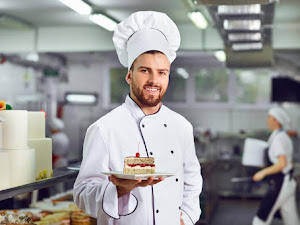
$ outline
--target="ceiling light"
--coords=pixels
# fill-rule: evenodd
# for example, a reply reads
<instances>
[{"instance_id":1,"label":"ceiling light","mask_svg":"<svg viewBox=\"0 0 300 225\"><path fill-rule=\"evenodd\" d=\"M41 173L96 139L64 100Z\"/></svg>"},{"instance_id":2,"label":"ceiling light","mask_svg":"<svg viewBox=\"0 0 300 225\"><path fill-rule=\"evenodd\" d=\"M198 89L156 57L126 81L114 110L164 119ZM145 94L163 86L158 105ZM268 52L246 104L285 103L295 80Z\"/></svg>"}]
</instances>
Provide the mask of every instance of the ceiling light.
<instances>
[{"instance_id":1,"label":"ceiling light","mask_svg":"<svg viewBox=\"0 0 300 225\"><path fill-rule=\"evenodd\" d=\"M36 62L39 61L39 57L38 53L33 53L35 52L31 53L30 53L26 55L26 60L32 61Z\"/></svg>"},{"instance_id":2,"label":"ceiling light","mask_svg":"<svg viewBox=\"0 0 300 225\"><path fill-rule=\"evenodd\" d=\"M197 11L193 11L195 12L190 12L189 11L188 16L194 24L194 25L200 29L206 29L208 27L208 23L204 16L203 16L201 12Z\"/></svg>"},{"instance_id":3,"label":"ceiling light","mask_svg":"<svg viewBox=\"0 0 300 225\"><path fill-rule=\"evenodd\" d=\"M31 52L29 53L22 53L18 55L23 59L23 60L35 62L39 61L39 56L37 52Z\"/></svg>"},{"instance_id":4,"label":"ceiling light","mask_svg":"<svg viewBox=\"0 0 300 225\"><path fill-rule=\"evenodd\" d=\"M235 51L240 51L257 50L261 50L263 46L261 42L257 42L259 43L238 43L232 44L232 50Z\"/></svg>"},{"instance_id":5,"label":"ceiling light","mask_svg":"<svg viewBox=\"0 0 300 225\"><path fill-rule=\"evenodd\" d=\"M64 4L72 9L82 15L89 15L92 11L92 10L91 6L84 2L85 1L79 0L58 0L60 1Z\"/></svg>"},{"instance_id":6,"label":"ceiling light","mask_svg":"<svg viewBox=\"0 0 300 225\"><path fill-rule=\"evenodd\" d=\"M90 15L90 17L89 17L91 21L106 29L110 31L114 31L117 25L117 22L116 22L108 17L102 14L92 14L94 15Z\"/></svg>"},{"instance_id":7,"label":"ceiling light","mask_svg":"<svg viewBox=\"0 0 300 225\"><path fill-rule=\"evenodd\" d=\"M225 62L226 60L226 55L224 51L222 50L217 50L219 51L214 51L214 54L217 59L221 62Z\"/></svg>"},{"instance_id":8,"label":"ceiling light","mask_svg":"<svg viewBox=\"0 0 300 225\"><path fill-rule=\"evenodd\" d=\"M257 32L258 33L229 33L228 35L228 39L230 42L241 41L249 40L250 41L260 41L261 39L261 33Z\"/></svg>"},{"instance_id":9,"label":"ceiling light","mask_svg":"<svg viewBox=\"0 0 300 225\"><path fill-rule=\"evenodd\" d=\"M225 19L223 24L224 28L224 29L229 30L260 30L261 26L261 21L259 20L231 20Z\"/></svg>"},{"instance_id":10,"label":"ceiling light","mask_svg":"<svg viewBox=\"0 0 300 225\"><path fill-rule=\"evenodd\" d=\"M185 68L177 68L176 71L176 73L182 77L182 78L187 79L188 79L189 75L189 74Z\"/></svg>"},{"instance_id":11,"label":"ceiling light","mask_svg":"<svg viewBox=\"0 0 300 225\"><path fill-rule=\"evenodd\" d=\"M88 104L88 105L92 104L96 104L97 102L97 95L95 94L90 94L72 93L67 93L65 96L65 100L67 103L74 104Z\"/></svg>"},{"instance_id":12,"label":"ceiling light","mask_svg":"<svg viewBox=\"0 0 300 225\"><path fill-rule=\"evenodd\" d=\"M218 14L232 14L236 15L243 14L257 14L261 13L261 8L260 4L255 4L251 5L230 5L232 6L226 5L222 5L218 6Z\"/></svg>"}]
</instances>

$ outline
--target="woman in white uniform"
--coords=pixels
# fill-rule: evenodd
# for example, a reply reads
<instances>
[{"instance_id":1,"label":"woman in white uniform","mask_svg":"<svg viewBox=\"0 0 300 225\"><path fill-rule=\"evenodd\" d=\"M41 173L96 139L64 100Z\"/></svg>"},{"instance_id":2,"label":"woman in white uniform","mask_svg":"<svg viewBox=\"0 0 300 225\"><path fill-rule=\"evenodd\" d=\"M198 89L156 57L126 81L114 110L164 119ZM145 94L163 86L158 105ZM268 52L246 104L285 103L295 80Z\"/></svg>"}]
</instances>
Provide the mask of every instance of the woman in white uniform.
<instances>
[{"instance_id":1,"label":"woman in white uniform","mask_svg":"<svg viewBox=\"0 0 300 225\"><path fill-rule=\"evenodd\" d=\"M268 182L269 186L268 190L260 205L256 215L253 220L253 225L270 225L275 216L283 219L285 225L299 225L300 223L297 211L295 193L296 195L296 183L293 177L293 165L292 161L293 153L293 146L291 140L283 128L289 123L289 118L286 112L281 107L274 107L269 110L267 121L268 128L273 132L268 140L269 146L266 157L267 167L257 172L253 177L253 181L260 181L266 178Z\"/></svg>"}]
</instances>

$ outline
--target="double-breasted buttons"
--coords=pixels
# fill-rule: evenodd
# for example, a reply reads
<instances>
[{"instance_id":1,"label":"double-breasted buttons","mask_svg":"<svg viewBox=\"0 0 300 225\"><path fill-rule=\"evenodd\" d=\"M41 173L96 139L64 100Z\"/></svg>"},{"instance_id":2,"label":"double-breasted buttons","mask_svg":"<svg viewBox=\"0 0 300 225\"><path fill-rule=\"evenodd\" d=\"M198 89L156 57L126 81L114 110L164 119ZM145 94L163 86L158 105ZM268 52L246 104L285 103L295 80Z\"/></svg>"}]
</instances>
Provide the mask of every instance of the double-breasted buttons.
<instances>
[{"instance_id":1,"label":"double-breasted buttons","mask_svg":"<svg viewBox=\"0 0 300 225\"><path fill-rule=\"evenodd\" d=\"M171 154L174 154L174 152L175 151L171 150Z\"/></svg>"},{"instance_id":2,"label":"double-breasted buttons","mask_svg":"<svg viewBox=\"0 0 300 225\"><path fill-rule=\"evenodd\" d=\"M167 124L164 124L164 127L167 127Z\"/></svg>"},{"instance_id":3,"label":"double-breasted buttons","mask_svg":"<svg viewBox=\"0 0 300 225\"><path fill-rule=\"evenodd\" d=\"M176 178L176 182L178 182L178 178Z\"/></svg>"},{"instance_id":4,"label":"double-breasted buttons","mask_svg":"<svg viewBox=\"0 0 300 225\"><path fill-rule=\"evenodd\" d=\"M150 155L153 155L153 152L150 152Z\"/></svg>"},{"instance_id":5,"label":"double-breasted buttons","mask_svg":"<svg viewBox=\"0 0 300 225\"><path fill-rule=\"evenodd\" d=\"M145 126L143 123L142 125L143 129Z\"/></svg>"},{"instance_id":6,"label":"double-breasted buttons","mask_svg":"<svg viewBox=\"0 0 300 225\"><path fill-rule=\"evenodd\" d=\"M157 208L156 213L159 213L159 210Z\"/></svg>"}]
</instances>

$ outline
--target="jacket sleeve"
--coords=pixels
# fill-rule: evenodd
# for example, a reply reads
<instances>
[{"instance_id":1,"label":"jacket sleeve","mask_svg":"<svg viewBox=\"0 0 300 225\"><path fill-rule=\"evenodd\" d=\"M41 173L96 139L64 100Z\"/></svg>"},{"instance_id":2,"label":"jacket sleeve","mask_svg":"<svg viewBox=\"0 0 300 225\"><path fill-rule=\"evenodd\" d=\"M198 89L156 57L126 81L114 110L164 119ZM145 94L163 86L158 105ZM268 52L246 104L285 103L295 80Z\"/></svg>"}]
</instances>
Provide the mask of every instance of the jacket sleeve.
<instances>
[{"instance_id":1,"label":"jacket sleeve","mask_svg":"<svg viewBox=\"0 0 300 225\"><path fill-rule=\"evenodd\" d=\"M110 157L107 146L99 125L93 124L88 128L85 139L83 149L83 157L79 173L74 185L74 200L78 207L91 216L95 218L107 218L120 219L120 216L129 214L134 211L137 205L137 199L131 194L125 195L121 198L118 198L116 186L109 180L108 176L100 173L102 171L110 171L109 164Z\"/></svg>"},{"instance_id":2,"label":"jacket sleeve","mask_svg":"<svg viewBox=\"0 0 300 225\"><path fill-rule=\"evenodd\" d=\"M190 225L194 224L199 220L201 212L199 198L200 194L202 190L202 183L203 183L199 161L196 155L194 142L193 129L190 123L189 124L186 134L187 135L186 140L186 148L184 156L184 164L183 162L184 170L184 181L183 200L181 208L182 212L182 218L185 224L186 225Z\"/></svg>"}]
</instances>

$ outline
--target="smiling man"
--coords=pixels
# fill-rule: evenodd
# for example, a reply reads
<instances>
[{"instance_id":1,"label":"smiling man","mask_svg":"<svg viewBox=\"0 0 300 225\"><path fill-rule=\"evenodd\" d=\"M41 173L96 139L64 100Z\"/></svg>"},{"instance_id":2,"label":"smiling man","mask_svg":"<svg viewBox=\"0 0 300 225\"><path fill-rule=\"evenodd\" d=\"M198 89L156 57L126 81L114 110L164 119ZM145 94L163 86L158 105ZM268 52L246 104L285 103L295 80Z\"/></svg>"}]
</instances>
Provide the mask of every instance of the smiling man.
<instances>
[{"instance_id":1,"label":"smiling man","mask_svg":"<svg viewBox=\"0 0 300 225\"><path fill-rule=\"evenodd\" d=\"M170 65L176 57L176 53L180 43L180 34L174 22L164 13L147 11L134 13L118 25L114 33L113 39L121 64L129 68L125 79L130 86L130 92L122 105L102 117L88 128L83 146L83 158L79 174L74 185L74 199L77 205L88 214L96 218L98 225L170 225L191 225L196 223L200 216L199 196L202 188L202 178L200 172L200 165L195 153L193 130L192 125L183 117L162 104L162 100L167 90L170 77ZM156 179L152 176L145 180L134 180L120 179L114 176L109 177L99 172L102 171L122 171L125 157L134 155L138 150L141 157L155 157L156 171L174 174L174 176Z\"/></svg>"}]
</instances>

